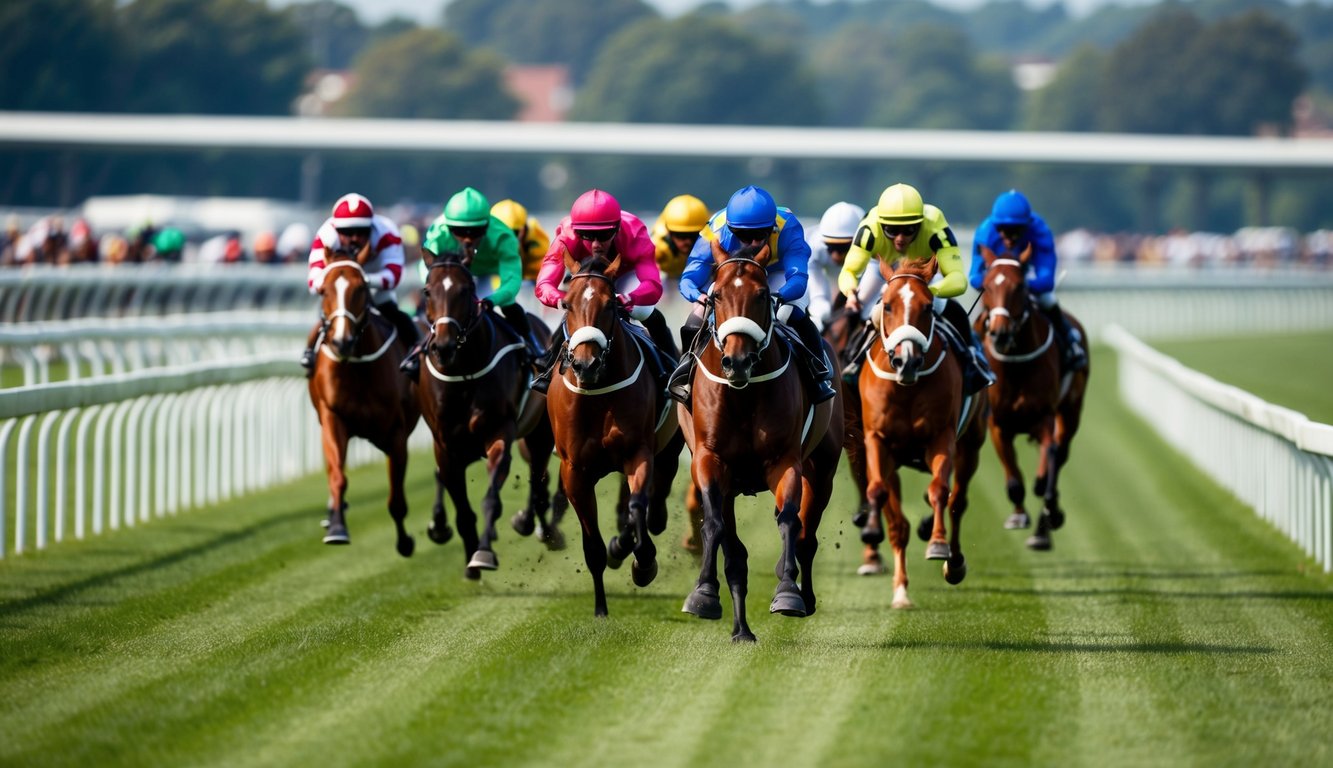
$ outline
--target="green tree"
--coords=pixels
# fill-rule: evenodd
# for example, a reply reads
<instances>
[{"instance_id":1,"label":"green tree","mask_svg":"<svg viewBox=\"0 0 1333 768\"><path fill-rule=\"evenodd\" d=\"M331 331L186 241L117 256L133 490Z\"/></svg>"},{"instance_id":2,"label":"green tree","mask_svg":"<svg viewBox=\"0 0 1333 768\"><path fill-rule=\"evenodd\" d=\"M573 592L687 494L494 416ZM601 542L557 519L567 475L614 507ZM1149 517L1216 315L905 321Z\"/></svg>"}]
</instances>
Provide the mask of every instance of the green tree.
<instances>
[{"instance_id":1,"label":"green tree","mask_svg":"<svg viewBox=\"0 0 1333 768\"><path fill-rule=\"evenodd\" d=\"M122 105L126 111L180 113L243 114L288 114L310 66L301 34L286 15L270 10L262 0L136 0L120 9L119 20L134 56L132 89Z\"/></svg>"},{"instance_id":2,"label":"green tree","mask_svg":"<svg viewBox=\"0 0 1333 768\"><path fill-rule=\"evenodd\" d=\"M1100 89L1104 79L1108 56L1095 46L1084 45L1060 62L1051 82L1031 95L1028 106L1018 124L1026 130L1049 131L1095 131L1099 129Z\"/></svg>"},{"instance_id":3,"label":"green tree","mask_svg":"<svg viewBox=\"0 0 1333 768\"><path fill-rule=\"evenodd\" d=\"M363 25L354 9L333 0L316 0L290 6L287 11L296 27L304 32L308 51L313 64L316 68L338 70L347 69L370 40L370 31Z\"/></svg>"},{"instance_id":4,"label":"green tree","mask_svg":"<svg viewBox=\"0 0 1333 768\"><path fill-rule=\"evenodd\" d=\"M122 51L124 47L113 21L114 0L5 0L0 8L0 82L0 108L14 110L98 111L118 108L123 80L115 77L123 66Z\"/></svg>"},{"instance_id":5,"label":"green tree","mask_svg":"<svg viewBox=\"0 0 1333 768\"><path fill-rule=\"evenodd\" d=\"M657 18L656 12L642 0L455 0L445 7L445 27L473 45L484 45L499 50L508 60L529 64L565 64L574 83L582 83L603 46L615 33L641 20Z\"/></svg>"},{"instance_id":6,"label":"green tree","mask_svg":"<svg viewBox=\"0 0 1333 768\"><path fill-rule=\"evenodd\" d=\"M1186 133L1193 119L1182 95L1190 89L1190 82L1200 74L1187 68L1192 64L1190 50L1192 42L1203 33L1204 25L1194 14L1174 8L1159 13L1111 52L1099 92L1101 107L1098 123L1104 130L1152 133Z\"/></svg>"},{"instance_id":7,"label":"green tree","mask_svg":"<svg viewBox=\"0 0 1333 768\"><path fill-rule=\"evenodd\" d=\"M370 45L358 58L353 69L355 84L338 108L342 114L376 117L455 119L507 119L513 117L519 106L518 100L504 88L503 61L494 52L470 50L454 35L434 29L415 29Z\"/></svg>"},{"instance_id":8,"label":"green tree","mask_svg":"<svg viewBox=\"0 0 1333 768\"><path fill-rule=\"evenodd\" d=\"M1197 76L1188 84L1193 97L1189 104L1196 119L1191 132L1213 134L1252 135L1262 126L1271 125L1289 133L1292 120L1292 105L1308 80L1308 74L1297 55L1300 39L1290 28L1263 12L1255 11L1214 23L1190 47L1188 59L1190 68Z\"/></svg>"}]
</instances>

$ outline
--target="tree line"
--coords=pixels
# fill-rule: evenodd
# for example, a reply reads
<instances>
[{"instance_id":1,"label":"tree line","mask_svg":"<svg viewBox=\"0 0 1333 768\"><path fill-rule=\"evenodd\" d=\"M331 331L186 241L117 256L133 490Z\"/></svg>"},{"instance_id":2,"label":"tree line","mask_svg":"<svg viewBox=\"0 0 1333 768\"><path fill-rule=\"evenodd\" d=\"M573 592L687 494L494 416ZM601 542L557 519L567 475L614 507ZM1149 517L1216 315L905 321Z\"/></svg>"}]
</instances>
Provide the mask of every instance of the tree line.
<instances>
[{"instance_id":1,"label":"tree line","mask_svg":"<svg viewBox=\"0 0 1333 768\"><path fill-rule=\"evenodd\" d=\"M949 11L920 0L780 0L738 11L716 2L680 18L664 18L642 0L451 0L437 25L423 27L402 19L366 26L350 8L328 0L271 8L259 0L9 0L0 10L0 109L241 115L288 115L316 72L348 69L353 86L334 108L335 115L509 120L521 104L503 85L508 63L565 65L575 88L570 120L941 129L1103 131L1209 135L1287 134L1293 127L1293 102L1299 97L1316 110L1327 109L1333 84L1333 7L1268 0L1203 0L1105 9L1077 19L1058 4L1037 10L1015 0L997 0L968 12ZM322 197L357 188L376 199L438 201L469 183L553 209L593 184L615 190L629 205L649 210L676 193L691 192L716 205L745 181L765 183L799 211L815 211L842 197L866 204L883 185L911 181L960 222L978 218L997 189L1019 184L1030 191L1056 226L1154 230L1174 225L1230 231L1256 217L1251 185L1240 175L1141 168L966 167L935 163L880 163L626 160L618 158L388 157L337 153L323 157ZM302 158L211 153L179 155L8 150L0 154L0 204L72 203L90 194L137 192L297 196ZM1285 176L1272 188L1271 219L1307 229L1325 225L1318 204L1330 183L1313 176ZM1056 65L1049 85L1021 90L1010 71L1017 59L1043 59ZM539 181L543 165L557 162L570 178L563 188L547 189Z\"/></svg>"}]
</instances>

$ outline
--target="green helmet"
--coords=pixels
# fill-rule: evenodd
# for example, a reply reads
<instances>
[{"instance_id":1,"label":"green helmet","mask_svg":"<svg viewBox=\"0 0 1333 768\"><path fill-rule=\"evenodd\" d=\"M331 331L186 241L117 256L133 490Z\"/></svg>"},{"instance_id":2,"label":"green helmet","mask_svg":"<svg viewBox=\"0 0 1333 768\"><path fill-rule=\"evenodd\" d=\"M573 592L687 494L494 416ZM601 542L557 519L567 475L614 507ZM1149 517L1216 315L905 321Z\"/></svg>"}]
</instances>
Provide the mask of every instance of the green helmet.
<instances>
[{"instance_id":1,"label":"green helmet","mask_svg":"<svg viewBox=\"0 0 1333 768\"><path fill-rule=\"evenodd\" d=\"M446 226L479 227L488 225L491 217L489 202L483 194L471 187L467 187L450 198L444 209L444 218Z\"/></svg>"},{"instance_id":2,"label":"green helmet","mask_svg":"<svg viewBox=\"0 0 1333 768\"><path fill-rule=\"evenodd\" d=\"M183 234L179 229L169 227L161 230L155 235L153 242L153 246L158 253L163 253L174 252L182 250L185 242L185 238Z\"/></svg>"}]
</instances>

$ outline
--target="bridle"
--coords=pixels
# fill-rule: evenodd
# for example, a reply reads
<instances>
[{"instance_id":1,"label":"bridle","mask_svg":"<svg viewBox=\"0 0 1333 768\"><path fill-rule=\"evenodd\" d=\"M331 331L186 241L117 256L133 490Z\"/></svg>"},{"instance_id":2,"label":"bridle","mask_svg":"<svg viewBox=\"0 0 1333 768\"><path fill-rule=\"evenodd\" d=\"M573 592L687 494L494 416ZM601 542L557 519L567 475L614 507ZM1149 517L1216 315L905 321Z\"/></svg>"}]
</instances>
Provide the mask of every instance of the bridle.
<instances>
[{"instance_id":1,"label":"bridle","mask_svg":"<svg viewBox=\"0 0 1333 768\"><path fill-rule=\"evenodd\" d=\"M880 341L885 352L892 360L894 348L905 341L912 341L920 347L922 356L927 355L933 344L936 320L934 311L928 308L926 312L930 324L928 333L924 333L914 325L906 321L885 335L883 331L887 326L886 319L887 300L880 302ZM875 363L868 348L865 358L873 374L879 378L901 383L901 376L897 371L880 369ZM909 279L918 281L928 291L930 282L923 276L911 273L895 273L888 278L884 289L886 297L893 282L900 279ZM947 355L947 344L936 361L927 368L921 370L916 373L917 378L930 375L938 369Z\"/></svg>"},{"instance_id":2,"label":"bridle","mask_svg":"<svg viewBox=\"0 0 1333 768\"><path fill-rule=\"evenodd\" d=\"M470 333L480 325L483 315L479 302L473 302L472 310L465 323L447 315L436 319L427 318L430 323L430 333L433 337L437 328L441 324L455 327L457 334L457 343L460 348L466 343ZM470 282L475 286L475 277L466 266L459 262L453 261L438 261L428 267L427 273L447 267L452 267L462 271Z\"/></svg>"},{"instance_id":3,"label":"bridle","mask_svg":"<svg viewBox=\"0 0 1333 768\"><path fill-rule=\"evenodd\" d=\"M1018 270L1018 279L1022 282L1024 265L1016 259L1000 258L993 261L988 266L988 270L997 266L1012 266ZM1031 317L1031 300L1022 301L1023 309L1022 313L1015 323L1015 331L1021 329ZM1007 307L995 307L987 309L987 316L1013 317Z\"/></svg>"},{"instance_id":4,"label":"bridle","mask_svg":"<svg viewBox=\"0 0 1333 768\"><path fill-rule=\"evenodd\" d=\"M767 327L762 326L752 318L742 315L729 318L719 325L715 325L711 333L714 345L721 351L726 337L737 333L749 337L758 345L756 353L762 353L770 345L776 323L777 303L776 298L769 306ZM726 259L719 264L717 270L719 274L722 268L730 264L739 266L752 265L766 275L766 268L756 260L739 256ZM715 319L715 299L710 295L708 299L707 312L713 314Z\"/></svg>"},{"instance_id":5,"label":"bridle","mask_svg":"<svg viewBox=\"0 0 1333 768\"><path fill-rule=\"evenodd\" d=\"M334 311L323 318L320 332L321 348L325 354L338 361L366 362L376 359L386 351L396 336L396 330L379 350L371 355L354 358L344 358L329 350L325 340L334 321L340 318L345 319L351 327L350 342L347 349L356 349L368 325L366 321L370 314L380 315L368 298L366 311L355 314L343 307L344 302L340 299L338 307ZM340 268L353 269L361 275L364 282L365 272L361 264L355 261L340 259L332 262L325 267L323 279L327 290L329 273ZM367 291L369 296L369 288L367 284Z\"/></svg>"},{"instance_id":6,"label":"bridle","mask_svg":"<svg viewBox=\"0 0 1333 768\"><path fill-rule=\"evenodd\" d=\"M611 336L595 325L590 324L576 330L568 336L560 359L562 370L573 361L573 349L584 343L593 343L601 350L595 358L599 366L606 366L612 347ZM600 272L592 271L585 271L570 276L567 282L566 296L573 290L572 285L578 279L596 279L604 281L612 288L613 303L617 301L614 294L614 279Z\"/></svg>"}]
</instances>

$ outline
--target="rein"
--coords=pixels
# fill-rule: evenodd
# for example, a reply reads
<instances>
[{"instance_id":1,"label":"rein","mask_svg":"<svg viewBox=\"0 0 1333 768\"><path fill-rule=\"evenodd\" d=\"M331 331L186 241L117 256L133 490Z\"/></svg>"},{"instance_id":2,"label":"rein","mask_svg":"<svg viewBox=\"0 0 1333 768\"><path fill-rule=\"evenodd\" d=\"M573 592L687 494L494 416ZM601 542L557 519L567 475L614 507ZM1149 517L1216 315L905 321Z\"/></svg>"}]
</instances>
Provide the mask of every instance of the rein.
<instances>
[{"instance_id":1,"label":"rein","mask_svg":"<svg viewBox=\"0 0 1333 768\"><path fill-rule=\"evenodd\" d=\"M601 350L597 357L599 365L606 366L612 347L611 340L605 332L593 325L589 325L575 330L567 339L562 357L562 374L559 378L566 388L573 393L592 396L606 394L624 389L635 383L641 375L646 361L646 354L639 349L639 361L633 372L625 379L610 385L594 388L584 388L570 382L563 374L563 367L572 361L573 349L583 343L591 343L597 345ZM600 272L590 271L572 275L567 282L571 285L574 280L582 278L593 278L605 281L611 286L614 296L614 279Z\"/></svg>"},{"instance_id":2,"label":"rein","mask_svg":"<svg viewBox=\"0 0 1333 768\"><path fill-rule=\"evenodd\" d=\"M713 329L711 333L712 341L718 350L722 352L724 339L733 334L739 334L749 337L758 345L756 354L763 353L771 344L776 324L777 300L770 306L767 327L762 326L751 318L739 315L728 319ZM790 350L779 367L766 373L751 376L744 385L737 385L727 378L714 373L708 369L700 354L692 352L699 369L709 380L736 390L743 389L754 383L762 383L781 377L790 365L794 354ZM766 274L766 268L756 260L745 257L735 256L725 260L718 265L718 269L729 264L752 265ZM715 316L716 311L715 304L710 301L709 312Z\"/></svg>"},{"instance_id":3,"label":"rein","mask_svg":"<svg viewBox=\"0 0 1333 768\"><path fill-rule=\"evenodd\" d=\"M1048 325L1048 332L1044 341L1035 349L1029 352L1010 355L1001 353L995 348L990 336L986 334L984 341L987 351L993 358L1000 362L1011 363L1022 363L1031 361L1041 356L1050 348L1054 341L1054 325ZM1026 325L1031 318L1032 310L1032 301L1025 301L1023 312L1016 322L1016 327L1020 329ZM1025 265L1018 260L1006 258L993 260L989 267L1000 266L1011 266L1022 270ZM1011 313L1003 306L987 310L987 314L993 316L1012 317Z\"/></svg>"}]
</instances>

